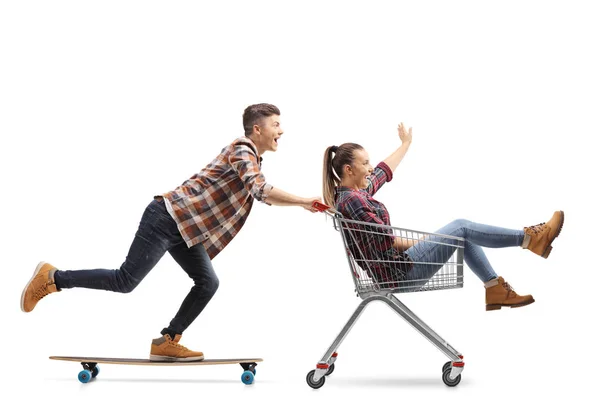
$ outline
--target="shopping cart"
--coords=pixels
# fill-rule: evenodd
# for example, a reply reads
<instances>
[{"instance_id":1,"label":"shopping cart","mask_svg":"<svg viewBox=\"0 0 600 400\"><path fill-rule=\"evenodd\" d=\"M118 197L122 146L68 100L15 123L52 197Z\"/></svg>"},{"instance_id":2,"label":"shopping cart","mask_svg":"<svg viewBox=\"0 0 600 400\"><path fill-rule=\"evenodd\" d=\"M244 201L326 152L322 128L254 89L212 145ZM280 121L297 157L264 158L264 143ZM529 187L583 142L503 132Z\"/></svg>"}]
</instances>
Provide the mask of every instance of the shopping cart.
<instances>
[{"instance_id":1,"label":"shopping cart","mask_svg":"<svg viewBox=\"0 0 600 400\"><path fill-rule=\"evenodd\" d=\"M396 297L395 293L439 290L463 287L463 264L464 238L411 230L346 219L339 213L325 205L320 203L314 205L318 210L326 213L336 231L340 232L356 289L357 296L361 297L362 301L314 369L307 374L306 381L310 387L317 389L325 385L325 377L333 372L338 355L337 350L368 304L375 301L382 301L422 334L435 346L450 359L442 368L442 381L449 386L455 386L460 383L462 371L464 367L463 356L435 332Z\"/></svg>"}]
</instances>

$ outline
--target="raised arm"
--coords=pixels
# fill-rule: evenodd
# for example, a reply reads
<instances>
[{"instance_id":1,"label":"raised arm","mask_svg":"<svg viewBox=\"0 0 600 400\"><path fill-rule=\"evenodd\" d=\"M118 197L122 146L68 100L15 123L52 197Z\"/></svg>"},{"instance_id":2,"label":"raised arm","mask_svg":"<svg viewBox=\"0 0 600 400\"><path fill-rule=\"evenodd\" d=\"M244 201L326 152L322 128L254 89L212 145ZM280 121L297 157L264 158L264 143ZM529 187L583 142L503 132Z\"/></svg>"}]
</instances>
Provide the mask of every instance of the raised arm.
<instances>
[{"instance_id":1,"label":"raised arm","mask_svg":"<svg viewBox=\"0 0 600 400\"><path fill-rule=\"evenodd\" d=\"M398 124L398 134L401 141L401 146L397 149L383 161L389 166L389 168L393 171L396 169L404 157L409 148L412 141L412 126L407 131L403 123Z\"/></svg>"}]
</instances>

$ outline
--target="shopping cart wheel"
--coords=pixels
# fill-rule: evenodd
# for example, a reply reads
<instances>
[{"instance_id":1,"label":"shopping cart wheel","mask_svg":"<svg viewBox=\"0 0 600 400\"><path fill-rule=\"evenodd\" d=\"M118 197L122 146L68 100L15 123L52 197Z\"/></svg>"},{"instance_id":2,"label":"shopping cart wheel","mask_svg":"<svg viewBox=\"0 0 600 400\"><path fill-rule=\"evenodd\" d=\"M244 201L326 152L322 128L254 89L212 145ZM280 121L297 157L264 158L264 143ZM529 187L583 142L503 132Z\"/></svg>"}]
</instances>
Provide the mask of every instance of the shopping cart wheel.
<instances>
[{"instance_id":1,"label":"shopping cart wheel","mask_svg":"<svg viewBox=\"0 0 600 400\"><path fill-rule=\"evenodd\" d=\"M452 363L453 362L449 361L447 362L443 365L442 372L443 372L447 369L451 368L452 367Z\"/></svg>"},{"instance_id":2,"label":"shopping cart wheel","mask_svg":"<svg viewBox=\"0 0 600 400\"><path fill-rule=\"evenodd\" d=\"M448 386L452 387L456 386L460 383L461 379L461 375L459 375L454 379L450 379L451 370L453 370L450 368L443 371L442 378L443 382Z\"/></svg>"},{"instance_id":3,"label":"shopping cart wheel","mask_svg":"<svg viewBox=\"0 0 600 400\"><path fill-rule=\"evenodd\" d=\"M335 366L335 364L331 364L328 369L328 370L325 375L325 376L329 376L330 375L334 372Z\"/></svg>"},{"instance_id":4,"label":"shopping cart wheel","mask_svg":"<svg viewBox=\"0 0 600 400\"><path fill-rule=\"evenodd\" d=\"M324 376L316 382L312 380L315 372L316 371L312 370L307 374L306 379L307 383L310 387L314 389L318 389L322 387L325 383L325 378Z\"/></svg>"}]
</instances>

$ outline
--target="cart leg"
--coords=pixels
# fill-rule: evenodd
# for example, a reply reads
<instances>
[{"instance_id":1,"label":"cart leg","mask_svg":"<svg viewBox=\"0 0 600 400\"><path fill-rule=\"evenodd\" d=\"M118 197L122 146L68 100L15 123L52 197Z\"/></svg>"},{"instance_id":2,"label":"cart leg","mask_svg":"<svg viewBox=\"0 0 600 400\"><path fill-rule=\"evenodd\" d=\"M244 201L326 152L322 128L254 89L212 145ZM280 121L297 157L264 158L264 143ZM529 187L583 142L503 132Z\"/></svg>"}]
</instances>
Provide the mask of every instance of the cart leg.
<instances>
[{"instance_id":1,"label":"cart leg","mask_svg":"<svg viewBox=\"0 0 600 400\"><path fill-rule=\"evenodd\" d=\"M360 303L357 308L336 338L332 344L326 352L321 359L320 363L327 363L331 361L333 355L337 350L352 328L364 310L367 304L368 304L374 299L370 298L367 298Z\"/></svg>"},{"instance_id":2,"label":"cart leg","mask_svg":"<svg viewBox=\"0 0 600 400\"><path fill-rule=\"evenodd\" d=\"M421 333L433 344L453 361L460 362L462 358L462 355L448 343L407 307L398 299L393 294L389 294L385 296L375 296L388 305L417 330Z\"/></svg>"},{"instance_id":3,"label":"cart leg","mask_svg":"<svg viewBox=\"0 0 600 400\"><path fill-rule=\"evenodd\" d=\"M311 379L316 383L330 371L330 364L333 364L337 358L337 350L352 328L364 310L367 304L374 300L374 298L367 298L360 303L356 309L334 341L325 353L318 364Z\"/></svg>"}]
</instances>

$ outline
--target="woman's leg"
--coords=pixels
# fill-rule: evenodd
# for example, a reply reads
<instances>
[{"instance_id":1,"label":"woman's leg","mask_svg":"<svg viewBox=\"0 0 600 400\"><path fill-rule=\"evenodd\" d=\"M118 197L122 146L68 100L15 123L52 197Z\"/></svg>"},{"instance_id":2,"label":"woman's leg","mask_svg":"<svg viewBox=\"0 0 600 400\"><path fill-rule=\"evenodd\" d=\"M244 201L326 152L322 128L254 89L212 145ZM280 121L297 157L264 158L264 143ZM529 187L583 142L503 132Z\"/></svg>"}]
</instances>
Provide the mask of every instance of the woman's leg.
<instances>
[{"instance_id":1,"label":"woman's leg","mask_svg":"<svg viewBox=\"0 0 600 400\"><path fill-rule=\"evenodd\" d=\"M532 295L518 295L507 282L494 271L483 251L482 246L495 248L521 246L525 232L475 223L461 219L452 222L435 233L461 237L465 239L464 246L464 258L466 263L484 284L486 291L486 310L496 310L502 307L519 307L534 303ZM425 285L451 257L455 250L452 244L456 244L456 239L450 239L432 234L407 250L408 255L413 261L413 268L407 275L406 280L413 280L412 285Z\"/></svg>"},{"instance_id":2,"label":"woman's leg","mask_svg":"<svg viewBox=\"0 0 600 400\"><path fill-rule=\"evenodd\" d=\"M516 230L475 223L464 219L459 219L454 221L435 232L440 234L460 237L465 239L464 246L464 254L466 263L482 282L487 282L497 277L496 273L493 269L481 247L487 247L496 248L521 246L524 236L524 230ZM409 248L407 252L413 263L413 267L406 277L407 280L420 280L427 281L444 265L453 254L455 249L452 244L456 241L433 234Z\"/></svg>"}]
</instances>

